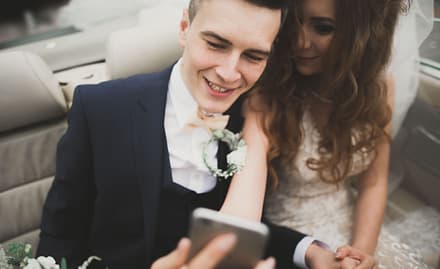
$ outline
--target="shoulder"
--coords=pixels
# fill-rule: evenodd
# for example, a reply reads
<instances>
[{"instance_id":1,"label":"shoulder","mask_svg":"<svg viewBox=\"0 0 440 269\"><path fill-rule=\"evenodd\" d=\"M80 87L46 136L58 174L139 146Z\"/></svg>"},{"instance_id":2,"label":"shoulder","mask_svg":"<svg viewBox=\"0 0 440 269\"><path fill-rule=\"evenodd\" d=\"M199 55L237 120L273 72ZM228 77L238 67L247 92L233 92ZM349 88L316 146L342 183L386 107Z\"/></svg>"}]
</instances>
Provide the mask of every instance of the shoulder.
<instances>
[{"instance_id":1,"label":"shoulder","mask_svg":"<svg viewBox=\"0 0 440 269\"><path fill-rule=\"evenodd\" d=\"M115 105L116 103L119 106L127 102L131 104L133 100L137 100L141 95L150 94L154 97L154 95L163 95L167 93L169 79L171 68L168 68L160 72L136 75L125 78L106 81L95 85L80 85L75 89L74 102L80 99L83 104L87 106Z\"/></svg>"}]
</instances>

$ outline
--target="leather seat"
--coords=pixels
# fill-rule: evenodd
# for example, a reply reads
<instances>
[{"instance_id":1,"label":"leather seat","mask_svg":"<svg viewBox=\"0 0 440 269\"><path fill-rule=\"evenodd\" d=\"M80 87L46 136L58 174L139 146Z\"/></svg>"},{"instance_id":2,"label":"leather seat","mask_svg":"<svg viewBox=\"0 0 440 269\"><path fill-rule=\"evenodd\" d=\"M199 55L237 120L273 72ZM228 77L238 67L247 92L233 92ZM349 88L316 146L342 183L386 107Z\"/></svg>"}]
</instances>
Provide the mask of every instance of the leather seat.
<instances>
[{"instance_id":1,"label":"leather seat","mask_svg":"<svg viewBox=\"0 0 440 269\"><path fill-rule=\"evenodd\" d=\"M39 56L28 52L15 51L11 52L0 53L0 66L5 67L0 74L0 136L0 245L9 241L31 243L35 251L38 240L40 220L44 201L55 172L55 157L56 145L67 127L65 119L67 108L64 96L52 72Z\"/></svg>"}]
</instances>

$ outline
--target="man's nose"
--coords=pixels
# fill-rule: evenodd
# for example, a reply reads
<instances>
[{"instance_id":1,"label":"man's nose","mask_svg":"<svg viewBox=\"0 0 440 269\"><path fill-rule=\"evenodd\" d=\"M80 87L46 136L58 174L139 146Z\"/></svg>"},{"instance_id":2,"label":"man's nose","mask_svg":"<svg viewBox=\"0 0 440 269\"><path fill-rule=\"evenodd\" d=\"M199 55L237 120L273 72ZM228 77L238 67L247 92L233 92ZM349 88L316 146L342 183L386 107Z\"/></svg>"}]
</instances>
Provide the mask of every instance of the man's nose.
<instances>
[{"instance_id":1,"label":"man's nose","mask_svg":"<svg viewBox=\"0 0 440 269\"><path fill-rule=\"evenodd\" d=\"M218 65L216 69L217 75L226 83L233 83L237 81L241 78L241 74L239 69L240 59L240 55L237 53L232 53L226 57L222 59L222 63Z\"/></svg>"}]
</instances>

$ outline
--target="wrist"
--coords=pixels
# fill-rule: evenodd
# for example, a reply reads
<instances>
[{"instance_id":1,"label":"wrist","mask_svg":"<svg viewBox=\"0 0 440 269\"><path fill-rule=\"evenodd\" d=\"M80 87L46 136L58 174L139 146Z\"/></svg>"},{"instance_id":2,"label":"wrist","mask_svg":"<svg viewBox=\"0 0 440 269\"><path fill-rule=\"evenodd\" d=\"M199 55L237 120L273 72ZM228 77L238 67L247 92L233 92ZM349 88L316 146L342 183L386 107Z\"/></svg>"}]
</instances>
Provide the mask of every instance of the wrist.
<instances>
[{"instance_id":1,"label":"wrist","mask_svg":"<svg viewBox=\"0 0 440 269\"><path fill-rule=\"evenodd\" d=\"M320 247L313 243L311 243L309 247L307 249L305 255L305 263L308 268L310 268L310 264L313 259L313 257L315 254L317 246L318 248Z\"/></svg>"},{"instance_id":2,"label":"wrist","mask_svg":"<svg viewBox=\"0 0 440 269\"><path fill-rule=\"evenodd\" d=\"M352 246L352 247L362 251L369 254L370 255L374 255L376 243L374 242L369 242L353 241Z\"/></svg>"},{"instance_id":3,"label":"wrist","mask_svg":"<svg viewBox=\"0 0 440 269\"><path fill-rule=\"evenodd\" d=\"M305 263L308 269L309 268L313 268L313 260L314 262L317 258L315 257L321 257L325 254L324 253L330 251L319 243L318 241L313 241L307 249L305 255Z\"/></svg>"}]
</instances>

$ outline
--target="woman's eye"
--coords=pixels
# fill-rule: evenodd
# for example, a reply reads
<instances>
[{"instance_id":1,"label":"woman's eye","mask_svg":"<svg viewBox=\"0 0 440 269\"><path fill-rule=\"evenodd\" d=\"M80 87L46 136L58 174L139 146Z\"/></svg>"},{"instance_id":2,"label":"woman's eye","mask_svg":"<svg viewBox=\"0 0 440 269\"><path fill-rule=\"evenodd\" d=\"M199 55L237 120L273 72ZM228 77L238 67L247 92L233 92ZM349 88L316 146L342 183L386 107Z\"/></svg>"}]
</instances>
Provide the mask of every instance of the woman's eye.
<instances>
[{"instance_id":1,"label":"woman's eye","mask_svg":"<svg viewBox=\"0 0 440 269\"><path fill-rule=\"evenodd\" d=\"M326 24L315 24L317 25L313 25L313 27L317 33L323 35L327 35L332 33L336 30L335 29L334 25Z\"/></svg>"},{"instance_id":2,"label":"woman's eye","mask_svg":"<svg viewBox=\"0 0 440 269\"><path fill-rule=\"evenodd\" d=\"M206 41L209 47L217 49L224 49L225 47L224 45L210 41Z\"/></svg>"}]
</instances>

